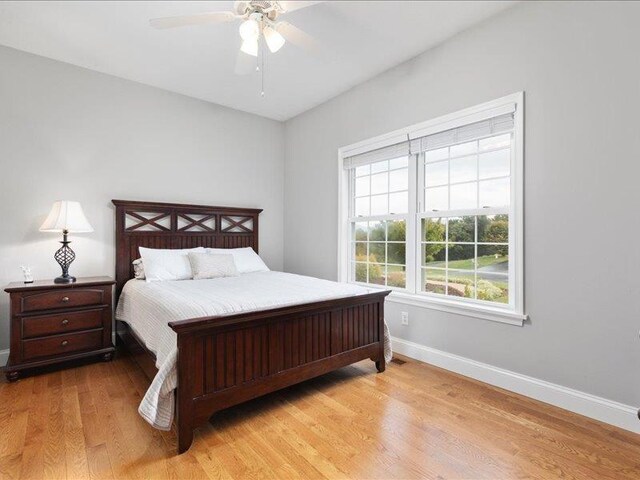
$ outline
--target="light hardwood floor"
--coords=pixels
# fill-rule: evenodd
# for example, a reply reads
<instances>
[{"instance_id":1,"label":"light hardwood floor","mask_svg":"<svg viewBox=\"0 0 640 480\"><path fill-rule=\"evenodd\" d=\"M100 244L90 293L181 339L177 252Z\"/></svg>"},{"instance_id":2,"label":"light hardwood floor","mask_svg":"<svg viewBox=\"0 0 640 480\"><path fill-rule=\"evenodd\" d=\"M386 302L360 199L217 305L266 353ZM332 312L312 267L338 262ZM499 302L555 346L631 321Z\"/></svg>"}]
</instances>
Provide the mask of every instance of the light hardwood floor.
<instances>
[{"instance_id":1,"label":"light hardwood floor","mask_svg":"<svg viewBox=\"0 0 640 480\"><path fill-rule=\"evenodd\" d=\"M197 430L192 449L177 457L174 433L154 430L137 415L137 406L147 386L147 380L127 356L122 356L110 363L100 363L26 378L14 384L0 383L0 478L55 479L59 478L214 479L354 478L369 479L416 478L543 478L640 479L640 436L411 360L402 365L390 364L384 374L378 374L369 360L215 415L211 423Z\"/></svg>"}]
</instances>

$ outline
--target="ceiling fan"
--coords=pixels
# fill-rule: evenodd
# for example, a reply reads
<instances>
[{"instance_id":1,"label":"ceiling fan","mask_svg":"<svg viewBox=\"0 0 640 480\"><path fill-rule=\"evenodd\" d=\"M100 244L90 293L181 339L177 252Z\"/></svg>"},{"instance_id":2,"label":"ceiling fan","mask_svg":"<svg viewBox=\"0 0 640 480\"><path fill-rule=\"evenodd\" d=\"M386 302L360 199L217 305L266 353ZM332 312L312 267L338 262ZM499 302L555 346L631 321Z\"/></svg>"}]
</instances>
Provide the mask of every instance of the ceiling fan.
<instances>
[{"instance_id":1,"label":"ceiling fan","mask_svg":"<svg viewBox=\"0 0 640 480\"><path fill-rule=\"evenodd\" d=\"M287 40L302 47L308 46L310 37L290 23L279 20L281 15L320 3L319 1L252 1L234 1L233 11L212 12L190 15L158 18L150 20L150 25L158 29L165 29L186 26L225 23L240 20L239 34L242 40L241 51L257 58L259 51L259 39L263 38L269 50L274 53L281 49Z\"/></svg>"}]
</instances>

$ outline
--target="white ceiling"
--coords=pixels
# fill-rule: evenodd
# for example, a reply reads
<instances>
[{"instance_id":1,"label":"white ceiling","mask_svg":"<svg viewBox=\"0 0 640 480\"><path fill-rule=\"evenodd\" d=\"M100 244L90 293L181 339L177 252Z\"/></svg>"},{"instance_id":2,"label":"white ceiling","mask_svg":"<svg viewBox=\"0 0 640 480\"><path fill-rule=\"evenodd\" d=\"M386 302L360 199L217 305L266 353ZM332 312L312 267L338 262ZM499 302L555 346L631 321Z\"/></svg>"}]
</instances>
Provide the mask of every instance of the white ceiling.
<instances>
[{"instance_id":1,"label":"white ceiling","mask_svg":"<svg viewBox=\"0 0 640 480\"><path fill-rule=\"evenodd\" d=\"M234 72L240 41L237 23L158 30L151 28L148 23L150 18L232 9L232 1L107 1L101 2L79 1L0 1L0 44L230 107L279 120L286 120L335 96L389 68L413 57L459 32L507 8L515 2L497 1L329 1L289 13L282 17L314 37L323 50L313 55L288 43L278 53L267 56L265 97L260 96L260 74L237 76Z\"/></svg>"}]
</instances>

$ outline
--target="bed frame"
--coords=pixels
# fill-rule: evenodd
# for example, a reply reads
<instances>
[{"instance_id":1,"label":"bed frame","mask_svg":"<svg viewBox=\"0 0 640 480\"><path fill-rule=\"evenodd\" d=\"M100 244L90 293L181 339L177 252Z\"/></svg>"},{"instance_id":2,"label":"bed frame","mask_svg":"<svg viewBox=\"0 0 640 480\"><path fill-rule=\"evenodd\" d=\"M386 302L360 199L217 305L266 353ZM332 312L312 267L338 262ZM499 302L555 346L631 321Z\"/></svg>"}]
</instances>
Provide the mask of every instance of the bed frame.
<instances>
[{"instance_id":1,"label":"bed frame","mask_svg":"<svg viewBox=\"0 0 640 480\"><path fill-rule=\"evenodd\" d=\"M192 444L194 428L204 423L217 411L368 358L374 361L378 372L385 371L384 348L384 300L389 290L364 295L226 316L205 317L172 322L168 325L177 333L178 353L178 386L176 394L176 425L178 440L178 453L184 453ZM258 253L258 219L261 209L253 209L113 200L116 210L116 299L127 281L133 277L132 261L140 257L138 247L169 248L215 247L220 248L252 247ZM147 375L155 375L155 359L123 321L117 324L118 339L135 353Z\"/></svg>"}]
</instances>

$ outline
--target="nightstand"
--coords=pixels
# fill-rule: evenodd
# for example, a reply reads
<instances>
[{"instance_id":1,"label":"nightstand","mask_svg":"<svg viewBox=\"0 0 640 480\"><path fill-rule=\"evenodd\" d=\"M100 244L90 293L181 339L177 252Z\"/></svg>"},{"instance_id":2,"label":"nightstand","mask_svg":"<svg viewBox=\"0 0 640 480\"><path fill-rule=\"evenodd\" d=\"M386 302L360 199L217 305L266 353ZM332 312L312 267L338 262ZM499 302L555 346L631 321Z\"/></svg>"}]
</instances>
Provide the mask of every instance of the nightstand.
<instances>
[{"instance_id":1,"label":"nightstand","mask_svg":"<svg viewBox=\"0 0 640 480\"><path fill-rule=\"evenodd\" d=\"M4 371L9 382L17 380L23 370L52 365L88 357L99 357L105 361L110 361L115 350L112 341L112 289L115 282L110 277L88 277L79 279L74 283L64 284L54 283L53 280L39 281L29 284L18 282L11 283L4 290L10 294L11 313L10 328L10 356Z\"/></svg>"}]
</instances>

